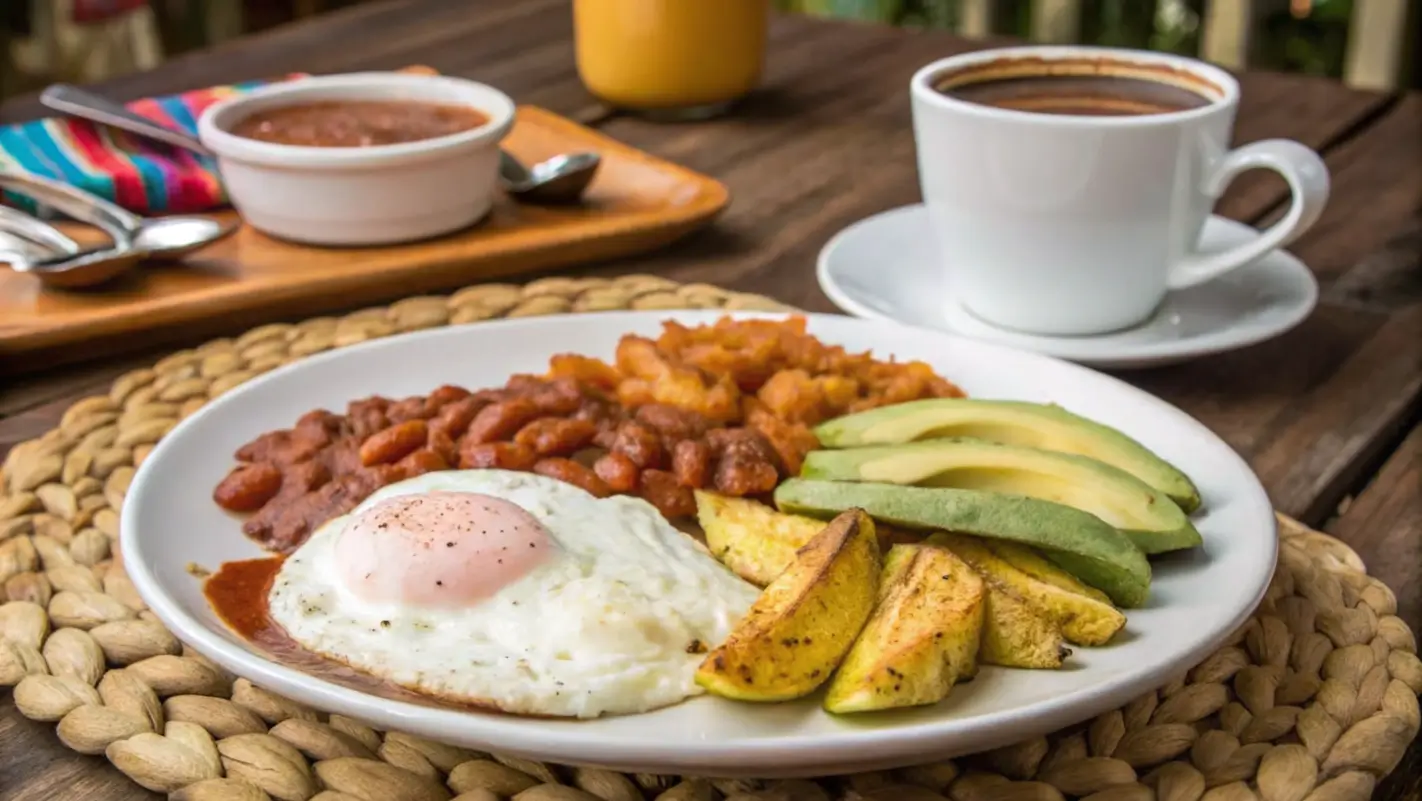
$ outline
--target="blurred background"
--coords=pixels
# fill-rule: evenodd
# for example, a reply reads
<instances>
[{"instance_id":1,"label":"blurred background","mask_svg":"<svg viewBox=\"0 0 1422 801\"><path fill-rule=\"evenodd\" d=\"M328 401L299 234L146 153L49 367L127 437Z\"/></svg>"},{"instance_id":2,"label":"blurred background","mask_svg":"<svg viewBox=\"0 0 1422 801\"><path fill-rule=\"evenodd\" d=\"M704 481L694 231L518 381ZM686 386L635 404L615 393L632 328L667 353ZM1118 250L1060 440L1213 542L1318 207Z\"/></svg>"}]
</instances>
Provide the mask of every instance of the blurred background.
<instances>
[{"instance_id":1,"label":"blurred background","mask_svg":"<svg viewBox=\"0 0 1422 801\"><path fill-rule=\"evenodd\" d=\"M1397 33L1403 38L1401 56L1407 57L1416 37L1378 25L1376 43L1368 40L1371 31L1353 29L1366 27L1379 9L1388 8L1406 20L1409 0L1393 2L1370 0L1214 0L1082 0L1078 3L1036 0L998 0L992 3L969 0L778 0L777 5L786 10L819 15L880 21L900 25L961 30L976 26L976 32L1007 35L1030 40L1050 40L1166 51L1228 62L1229 66L1256 68L1346 78L1350 40L1360 48L1387 49L1387 37ZM1415 68L1397 76L1397 83L1415 85L1421 74ZM1213 25L1213 42L1206 42L1207 27Z\"/></svg>"},{"instance_id":2,"label":"blurred background","mask_svg":"<svg viewBox=\"0 0 1422 801\"><path fill-rule=\"evenodd\" d=\"M915 27L948 29L970 37L1010 36L1033 41L1070 42L1156 49L1201 57L1232 68L1259 68L1332 77L1362 88L1386 90L1422 87L1422 59L1417 59L1417 28L1422 28L1419 0L772 0L783 11ZM208 47L220 41L370 0L0 0L0 97L33 90L53 81L87 82L150 67L173 55ZM664 0L668 2L715 2L711 0Z\"/></svg>"}]
</instances>

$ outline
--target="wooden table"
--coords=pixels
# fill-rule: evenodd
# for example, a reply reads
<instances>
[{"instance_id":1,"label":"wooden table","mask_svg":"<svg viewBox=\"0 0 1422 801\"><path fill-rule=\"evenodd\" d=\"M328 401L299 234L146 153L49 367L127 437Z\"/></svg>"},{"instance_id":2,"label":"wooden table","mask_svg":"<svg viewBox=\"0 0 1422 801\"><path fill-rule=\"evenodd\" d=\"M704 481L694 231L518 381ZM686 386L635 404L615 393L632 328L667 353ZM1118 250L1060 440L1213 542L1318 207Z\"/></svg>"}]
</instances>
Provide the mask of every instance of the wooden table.
<instances>
[{"instance_id":1,"label":"wooden table","mask_svg":"<svg viewBox=\"0 0 1422 801\"><path fill-rule=\"evenodd\" d=\"M908 77L922 63L977 46L949 35L786 17L774 21L764 89L724 120L684 125L656 125L607 111L583 90L574 70L568 0L511 0L473 4L449 0L398 0L359 7L229 44L102 87L123 99L294 71L324 72L401 67L415 62L500 86L522 103L538 104L584 121L624 141L723 179L732 189L733 203L715 227L656 256L592 269L593 274L647 272L763 293L812 310L833 310L812 277L816 253L834 232L867 215L919 199L909 120ZM1246 73L1237 133L1240 142L1280 136L1300 140L1323 153L1332 172L1334 198L1319 224L1290 249L1313 268L1322 286L1321 306L1302 326L1272 342L1182 366L1123 374L1130 382L1175 403L1211 427L1251 461L1280 510L1347 540L1398 596L1400 617L1422 630L1422 94L1386 95L1351 90L1331 81L1291 75ZM0 698L0 799L152 797L99 759L79 756L59 745L51 725L28 722L13 710L8 693ZM32 377L0 379L0 454L55 425L67 405L155 355L150 353ZM1287 200L1282 182L1256 174L1239 181L1220 206L1219 212L1252 225L1269 222ZM1380 799L1417 798L1422 784L1422 746L1416 746L1377 794ZM32 97L0 105L0 123L43 114Z\"/></svg>"}]
</instances>

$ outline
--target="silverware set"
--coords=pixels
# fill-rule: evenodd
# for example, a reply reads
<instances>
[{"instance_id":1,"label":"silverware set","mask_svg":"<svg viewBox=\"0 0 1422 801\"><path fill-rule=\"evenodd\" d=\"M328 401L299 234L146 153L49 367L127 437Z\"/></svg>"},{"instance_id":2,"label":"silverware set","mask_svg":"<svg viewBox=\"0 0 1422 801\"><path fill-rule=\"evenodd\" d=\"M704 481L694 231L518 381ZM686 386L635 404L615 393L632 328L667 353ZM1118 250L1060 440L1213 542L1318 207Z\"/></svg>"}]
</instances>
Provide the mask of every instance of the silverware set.
<instances>
[{"instance_id":1,"label":"silverware set","mask_svg":"<svg viewBox=\"0 0 1422 801\"><path fill-rule=\"evenodd\" d=\"M178 215L159 218L144 218L92 194L63 183L38 176L0 171L0 188L25 195L76 220L97 227L110 237L111 243L85 248L45 220L14 209L0 206L0 232L8 236L0 242L0 261L8 261L14 271L32 274L48 286L71 289L93 286L112 280L143 260L177 260L233 233L238 226L201 215Z\"/></svg>"},{"instance_id":2,"label":"silverware set","mask_svg":"<svg viewBox=\"0 0 1422 801\"><path fill-rule=\"evenodd\" d=\"M13 271L34 275L47 287L77 289L105 284L145 260L176 261L235 232L239 225L196 214L144 218L90 193L61 182L39 176L0 170L0 188L22 194L64 215L102 230L113 241L101 246L85 248L48 222L19 210L0 206L0 263L8 263ZM506 152L501 152L500 174L505 190L515 198L538 202L565 202L578 200L601 163L597 153L566 154L526 167ZM41 93L41 103L61 113L118 128L156 141L202 154L209 152L196 138L137 115L120 104L69 85L57 84Z\"/></svg>"}]
</instances>

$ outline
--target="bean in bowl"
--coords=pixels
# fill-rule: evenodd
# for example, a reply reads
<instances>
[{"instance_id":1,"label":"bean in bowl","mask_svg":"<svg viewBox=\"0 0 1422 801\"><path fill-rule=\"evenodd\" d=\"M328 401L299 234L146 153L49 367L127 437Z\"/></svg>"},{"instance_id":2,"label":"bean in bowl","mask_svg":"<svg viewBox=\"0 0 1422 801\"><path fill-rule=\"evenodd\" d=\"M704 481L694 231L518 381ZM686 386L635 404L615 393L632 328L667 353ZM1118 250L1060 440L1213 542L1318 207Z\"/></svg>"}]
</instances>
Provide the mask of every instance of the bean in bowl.
<instances>
[{"instance_id":1,"label":"bean in bowl","mask_svg":"<svg viewBox=\"0 0 1422 801\"><path fill-rule=\"evenodd\" d=\"M443 137L484 126L491 118L473 107L429 102L371 100L367 101L330 101L303 103L260 110L238 121L230 131L237 136L277 144L311 147L366 147L399 144Z\"/></svg>"}]
</instances>

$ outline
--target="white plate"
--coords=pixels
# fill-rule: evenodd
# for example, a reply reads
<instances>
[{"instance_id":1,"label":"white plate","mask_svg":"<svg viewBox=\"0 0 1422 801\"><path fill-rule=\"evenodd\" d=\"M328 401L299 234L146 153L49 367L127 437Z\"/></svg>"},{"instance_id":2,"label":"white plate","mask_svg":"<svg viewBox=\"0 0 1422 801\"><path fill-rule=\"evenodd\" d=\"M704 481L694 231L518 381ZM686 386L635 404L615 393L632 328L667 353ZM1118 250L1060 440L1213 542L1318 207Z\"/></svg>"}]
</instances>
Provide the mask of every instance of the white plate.
<instances>
[{"instance_id":1,"label":"white plate","mask_svg":"<svg viewBox=\"0 0 1422 801\"><path fill-rule=\"evenodd\" d=\"M823 247L818 260L819 286L835 304L854 316L892 321L941 330L1103 368L1135 368L1176 363L1252 345L1280 335L1305 320L1318 301L1318 284L1309 269L1293 255L1278 249L1251 264L1202 285L1170 293L1152 318L1137 327L1109 334L1077 337L1036 335L1002 329L977 318L950 297L925 206L916 204L873 215L842 230ZM1202 251L1223 250L1259 235L1253 227L1212 215L1201 236Z\"/></svg>"},{"instance_id":2,"label":"white plate","mask_svg":"<svg viewBox=\"0 0 1422 801\"><path fill-rule=\"evenodd\" d=\"M1207 511L1197 518L1204 548L1158 561L1149 607L1129 612L1127 628L1110 648L1077 648L1067 670L1035 671L986 668L936 707L838 719L822 712L814 700L788 704L753 705L702 697L654 713L581 722L529 719L402 704L344 688L269 661L221 624L201 595L200 583L184 567L192 563L214 568L222 562L261 555L211 499L212 489L231 468L235 449L262 431L290 427L302 413L321 407L339 411L351 400L376 393L396 397L427 392L446 382L474 387L500 386L514 372L543 372L550 356L567 350L609 358L623 333L657 334L661 321L710 322L720 313L656 311L556 316L435 329L325 353L272 372L222 396L175 428L144 461L131 486L122 515L121 540L126 568L147 604L177 636L224 667L266 688L321 709L363 719L375 726L528 758L646 772L765 777L824 775L905 765L1000 746L1088 718L1171 680L1209 654L1244 622L1264 591L1276 561L1276 534L1271 504L1251 470L1227 445L1182 412L1113 378L1049 358L909 327L832 315L809 315L811 332L827 341L885 356L924 359L975 397L1057 402L1089 417L1119 426L1195 478Z\"/></svg>"}]
</instances>

